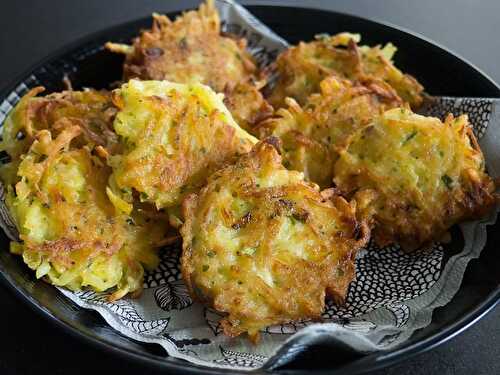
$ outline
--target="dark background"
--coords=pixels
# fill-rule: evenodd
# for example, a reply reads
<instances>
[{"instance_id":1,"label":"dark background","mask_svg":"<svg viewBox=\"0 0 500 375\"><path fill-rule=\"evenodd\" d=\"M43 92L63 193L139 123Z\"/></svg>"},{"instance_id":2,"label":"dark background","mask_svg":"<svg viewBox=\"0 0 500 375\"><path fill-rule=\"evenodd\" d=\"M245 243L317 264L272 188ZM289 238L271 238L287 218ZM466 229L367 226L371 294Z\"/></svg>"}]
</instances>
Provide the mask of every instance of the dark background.
<instances>
[{"instance_id":1,"label":"dark background","mask_svg":"<svg viewBox=\"0 0 500 375\"><path fill-rule=\"evenodd\" d=\"M106 27L145 16L154 11L166 12L196 6L198 1L146 0L91 0L83 1L45 0L3 1L0 13L0 86L4 85L48 54L79 37ZM304 6L341 11L388 22L422 34L457 53L475 65L496 81L500 83L500 36L498 32L500 17L500 0L456 0L452 1L420 0L382 0L330 1L305 1L281 1L280 4ZM0 323L0 374L88 374L92 372L102 373L115 371L121 374L152 374L156 373L100 351L80 342L52 325L34 313L11 293L0 286ZM383 371L378 371L375 375L388 374L500 374L500 307L496 309L464 333L438 348ZM252 1L247 4L277 4L278 1Z\"/></svg>"}]
</instances>

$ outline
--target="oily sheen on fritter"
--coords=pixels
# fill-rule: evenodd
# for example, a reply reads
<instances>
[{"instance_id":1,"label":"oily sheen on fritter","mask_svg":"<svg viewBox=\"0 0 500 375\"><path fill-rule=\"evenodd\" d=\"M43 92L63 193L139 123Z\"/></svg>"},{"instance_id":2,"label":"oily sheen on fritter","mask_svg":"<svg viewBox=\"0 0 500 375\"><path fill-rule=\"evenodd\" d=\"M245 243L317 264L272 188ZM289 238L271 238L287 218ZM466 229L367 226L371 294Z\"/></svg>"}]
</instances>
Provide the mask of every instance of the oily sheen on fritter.
<instances>
[{"instance_id":1,"label":"oily sheen on fritter","mask_svg":"<svg viewBox=\"0 0 500 375\"><path fill-rule=\"evenodd\" d=\"M112 126L117 110L114 106L109 92L92 90L59 92L42 97L36 97L44 88L35 88L22 98L4 122L1 149L9 155L10 161L0 166L0 175L7 192L6 203L18 227L21 242L11 242L11 250L21 255L30 268L36 270L36 275L55 285L76 289L87 287L100 291L109 290L113 292L110 298L115 299L141 290L143 267L154 268L157 262L156 248L165 241L164 235L168 226L146 216L147 210L140 208L131 216L124 215L115 205L121 203L106 186L112 170L107 165L104 157L116 151L121 147Z\"/></svg>"},{"instance_id":2,"label":"oily sheen on fritter","mask_svg":"<svg viewBox=\"0 0 500 375\"><path fill-rule=\"evenodd\" d=\"M265 81L257 82L242 81L235 84L227 84L224 93L224 103L232 115L238 125L253 135L257 135L258 131L256 127L262 121L272 116L274 112L273 108L264 98L260 91L260 86L264 85Z\"/></svg>"},{"instance_id":3,"label":"oily sheen on fritter","mask_svg":"<svg viewBox=\"0 0 500 375\"><path fill-rule=\"evenodd\" d=\"M450 114L443 123L437 118L420 116L408 110L399 108L387 111L371 125L360 130L342 152L335 166L335 182L339 190L349 197L369 191L376 197L372 202L371 208L375 224L373 232L375 240L381 245L395 242L410 250L431 241L440 239L452 225L468 219L478 218L488 213L495 205L494 184L485 171L484 159L466 115L455 118Z\"/></svg>"},{"instance_id":4,"label":"oily sheen on fritter","mask_svg":"<svg viewBox=\"0 0 500 375\"><path fill-rule=\"evenodd\" d=\"M49 131L44 129L36 133L34 141L26 154L22 155L17 173L20 179L14 186L8 186L6 202L19 230L21 242L11 242L11 252L22 255L26 264L36 272L36 277L45 279L52 284L74 290L89 287L97 291L114 290L109 299L117 299L130 292L139 292L142 288L144 266L153 269L157 264L158 260L154 247L162 238L165 227L153 221L148 222L138 215L130 217L119 213L106 195L106 183L111 171L101 160L94 156L88 146L76 148L70 144L84 131L79 125L66 126L54 140Z\"/></svg>"},{"instance_id":5,"label":"oily sheen on fritter","mask_svg":"<svg viewBox=\"0 0 500 375\"><path fill-rule=\"evenodd\" d=\"M258 133L261 138L272 135L281 138L281 145L280 149L284 164L288 169L302 171L306 179L318 184L322 188L331 187L333 183L333 166L338 157L338 151L343 148L355 131L367 125L387 109L403 105L402 101L390 86L382 82L374 82L366 86L332 76L322 80L319 88L320 92L309 96L304 106L300 106L296 101L290 98L286 100L288 107L279 109L274 117L260 123L258 127Z\"/></svg>"},{"instance_id":6,"label":"oily sheen on fritter","mask_svg":"<svg viewBox=\"0 0 500 375\"><path fill-rule=\"evenodd\" d=\"M371 47L358 45L360 38L359 34L341 33L333 36L323 35L316 36L316 40L309 42L303 42L291 47L279 55L276 62L276 66L279 77L268 100L276 108L284 106L286 97L293 97L300 105L305 103L309 95L319 91L319 84L326 77L334 75L367 85L374 82L384 82L392 87L402 99L413 107L418 107L422 102L423 87L411 76L403 73L395 67L392 58L397 48L389 42L384 47L378 46Z\"/></svg>"},{"instance_id":7,"label":"oily sheen on fritter","mask_svg":"<svg viewBox=\"0 0 500 375\"><path fill-rule=\"evenodd\" d=\"M6 152L13 162L0 166L0 175L4 182L13 183L18 179L16 172L20 156L28 151L38 131L45 129L50 131L53 136L57 136L61 131L70 126L75 125L79 126L81 130L80 135L71 142L75 145L91 144L97 146L105 147L111 151L116 147L117 139L112 129L112 125L116 110L111 101L110 92L93 90L75 91L65 91L41 97L35 96L45 90L41 87L37 87L28 92L19 102L6 119L3 125L2 139L0 143L0 150Z\"/></svg>"},{"instance_id":8,"label":"oily sheen on fritter","mask_svg":"<svg viewBox=\"0 0 500 375\"><path fill-rule=\"evenodd\" d=\"M166 80L178 83L192 84L198 82L209 86L218 93L222 92L226 94L227 105L238 124L245 129L251 129L256 120L265 116L272 109L264 99L259 90L262 83L257 82L259 74L253 58L246 48L246 39L222 34L219 15L212 0L208 0L196 10L185 12L173 21L166 16L154 14L152 29L143 31L134 41L131 46L120 44L108 43L107 48L115 52L125 54L124 73L125 82L132 78L146 80ZM244 87L244 92L238 88L239 84Z\"/></svg>"},{"instance_id":9,"label":"oily sheen on fritter","mask_svg":"<svg viewBox=\"0 0 500 375\"><path fill-rule=\"evenodd\" d=\"M296 320L320 318L325 302L325 296L329 296L340 302L344 301L348 286L355 276L354 261L357 250L366 243L369 233L367 226L356 219L356 208L331 190L320 192L318 186L304 181L301 172L287 170L282 166L280 156L273 146L264 141L257 144L249 154L243 156L234 164L221 169L210 177L207 184L199 193L188 196L183 205L185 224L180 228L183 239L182 274L193 297L228 315L221 322L225 334L233 337L246 332L254 340L258 339L258 332L267 326Z\"/></svg>"},{"instance_id":10,"label":"oily sheen on fritter","mask_svg":"<svg viewBox=\"0 0 500 375\"><path fill-rule=\"evenodd\" d=\"M177 84L165 81L146 81L132 80L113 92L113 101L119 110L114 122L114 128L123 145L123 151L110 157L109 162L113 169L113 173L110 183L113 192L126 202L131 203L137 194L140 201L154 204L159 209L179 206L183 198L189 193L200 189L210 174L234 157L249 151L258 140L247 133L236 124L222 102L222 98L208 87L198 83L189 85ZM124 207L125 212L130 212L131 207Z\"/></svg>"}]
</instances>

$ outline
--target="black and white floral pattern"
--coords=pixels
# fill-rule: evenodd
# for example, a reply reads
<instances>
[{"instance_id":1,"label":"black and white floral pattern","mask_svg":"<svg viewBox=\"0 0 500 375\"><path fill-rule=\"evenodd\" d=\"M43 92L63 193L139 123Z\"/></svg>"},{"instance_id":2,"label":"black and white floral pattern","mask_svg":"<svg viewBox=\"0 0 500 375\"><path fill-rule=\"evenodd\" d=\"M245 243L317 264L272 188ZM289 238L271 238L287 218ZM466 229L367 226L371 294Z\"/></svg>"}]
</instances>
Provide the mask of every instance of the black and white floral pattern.
<instances>
[{"instance_id":1,"label":"black and white floral pattern","mask_svg":"<svg viewBox=\"0 0 500 375\"><path fill-rule=\"evenodd\" d=\"M168 317L160 319L147 320L137 311L136 304L131 302L129 299L123 299L109 303L107 293L99 293L91 291L80 291L73 294L75 297L89 305L93 305L109 312L119 319L120 323L133 332L139 334L154 335L159 334L165 330L169 324L170 318ZM70 293L65 290L65 294Z\"/></svg>"},{"instance_id":2,"label":"black and white floral pattern","mask_svg":"<svg viewBox=\"0 0 500 375\"><path fill-rule=\"evenodd\" d=\"M239 352L225 349L221 346L219 346L222 358L214 360L214 363L241 367L253 368L262 366L265 362L267 358L261 355L244 352Z\"/></svg>"},{"instance_id":3,"label":"black and white floral pattern","mask_svg":"<svg viewBox=\"0 0 500 375\"><path fill-rule=\"evenodd\" d=\"M180 268L178 263L181 253L181 248L179 243L176 243L161 250L160 255L160 262L157 268L153 271L146 272L144 279L144 288L146 289L155 287L177 281L182 279Z\"/></svg>"},{"instance_id":4,"label":"black and white floral pattern","mask_svg":"<svg viewBox=\"0 0 500 375\"><path fill-rule=\"evenodd\" d=\"M356 261L356 280L351 283L345 305L339 307L329 301L323 315L325 319L351 318L363 314L380 307L384 307L393 312L397 321L396 325L402 325L403 314L398 310L404 309L403 301L414 298L428 290L440 277L443 255L443 246L439 243L428 248L424 248L412 253L406 253L397 246L390 246L383 248L378 248L372 241L367 249L360 252ZM396 307L395 303L399 303L400 307Z\"/></svg>"},{"instance_id":5,"label":"black and white floral pattern","mask_svg":"<svg viewBox=\"0 0 500 375\"><path fill-rule=\"evenodd\" d=\"M192 305L193 302L186 287L185 283L181 280L176 280L178 281L169 282L155 289L154 294L157 305L163 310L167 311L174 310L181 310L187 308Z\"/></svg>"}]
</instances>

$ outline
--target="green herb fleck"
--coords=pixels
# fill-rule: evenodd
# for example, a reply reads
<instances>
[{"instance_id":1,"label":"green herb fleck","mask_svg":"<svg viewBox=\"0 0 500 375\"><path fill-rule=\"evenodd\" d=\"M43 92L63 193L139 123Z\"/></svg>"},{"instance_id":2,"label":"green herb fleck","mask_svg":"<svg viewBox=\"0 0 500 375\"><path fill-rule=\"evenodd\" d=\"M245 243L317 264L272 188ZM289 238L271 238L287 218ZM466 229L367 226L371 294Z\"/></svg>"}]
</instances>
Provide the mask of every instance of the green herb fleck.
<instances>
[{"instance_id":1,"label":"green herb fleck","mask_svg":"<svg viewBox=\"0 0 500 375\"><path fill-rule=\"evenodd\" d=\"M256 248L252 247L248 247L250 248L247 248L243 250L242 251L243 254L251 256L256 252Z\"/></svg>"},{"instance_id":2,"label":"green herb fleck","mask_svg":"<svg viewBox=\"0 0 500 375\"><path fill-rule=\"evenodd\" d=\"M131 194L131 190L128 188L123 188L121 189L120 189L122 193L123 194L127 194L127 195Z\"/></svg>"},{"instance_id":3,"label":"green herb fleck","mask_svg":"<svg viewBox=\"0 0 500 375\"><path fill-rule=\"evenodd\" d=\"M407 143L417 135L417 131L414 131L408 135L403 142L402 145L405 145Z\"/></svg>"},{"instance_id":4,"label":"green herb fleck","mask_svg":"<svg viewBox=\"0 0 500 375\"><path fill-rule=\"evenodd\" d=\"M205 272L209 269L209 265L203 265L202 267L202 271Z\"/></svg>"},{"instance_id":5,"label":"green herb fleck","mask_svg":"<svg viewBox=\"0 0 500 375\"><path fill-rule=\"evenodd\" d=\"M441 178L442 182L445 184L448 189L450 189L452 188L453 180L451 177L446 174L444 174Z\"/></svg>"},{"instance_id":6,"label":"green herb fleck","mask_svg":"<svg viewBox=\"0 0 500 375\"><path fill-rule=\"evenodd\" d=\"M208 257L214 257L215 256L215 252L211 251L208 251L207 254Z\"/></svg>"}]
</instances>

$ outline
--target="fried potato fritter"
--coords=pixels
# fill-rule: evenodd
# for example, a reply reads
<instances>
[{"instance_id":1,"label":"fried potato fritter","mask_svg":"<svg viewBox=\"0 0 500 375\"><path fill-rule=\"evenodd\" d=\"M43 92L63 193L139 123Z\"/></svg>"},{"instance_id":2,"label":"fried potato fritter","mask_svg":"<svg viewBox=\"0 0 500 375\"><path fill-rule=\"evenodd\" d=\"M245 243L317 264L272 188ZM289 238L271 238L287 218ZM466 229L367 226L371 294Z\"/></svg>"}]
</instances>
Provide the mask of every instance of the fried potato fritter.
<instances>
[{"instance_id":1,"label":"fried potato fritter","mask_svg":"<svg viewBox=\"0 0 500 375\"><path fill-rule=\"evenodd\" d=\"M27 152L38 131L45 129L49 130L55 136L69 126L78 125L82 130L80 135L72 142L81 145L87 144L98 145L111 150L116 146L117 138L111 127L116 111L111 101L110 93L106 91L87 90L83 91L66 91L55 93L42 97L35 96L45 90L41 87L36 87L24 96L8 116L3 126L2 139L0 143L0 151L5 151L14 163L3 164L0 168L0 174L4 182L12 184L17 180L16 173L19 160L21 155Z\"/></svg>"},{"instance_id":2,"label":"fried potato fritter","mask_svg":"<svg viewBox=\"0 0 500 375\"><path fill-rule=\"evenodd\" d=\"M255 64L252 57L246 50L246 40L221 36L220 18L212 0L206 3L201 4L198 11L189 11L172 21L165 15L153 14L153 29L143 31L140 36L136 38L131 46L108 43L107 47L113 51L126 54L126 60L124 66L124 79L128 80L133 78L147 80L166 80L179 83L202 83L208 85L217 92L223 92L227 84L232 84L252 77L256 70Z\"/></svg>"},{"instance_id":3,"label":"fried potato fritter","mask_svg":"<svg viewBox=\"0 0 500 375\"><path fill-rule=\"evenodd\" d=\"M158 209L178 206L185 195L201 188L210 174L230 159L249 151L258 140L247 133L236 124L222 102L222 98L208 87L200 84L185 85L172 83L165 81L146 81L132 80L114 92L113 100L119 110L114 123L115 130L124 145L123 153L112 156L109 161L114 170L110 183L113 190L127 202L132 202L134 195L138 194L141 201L155 204Z\"/></svg>"},{"instance_id":4,"label":"fried potato fritter","mask_svg":"<svg viewBox=\"0 0 500 375\"><path fill-rule=\"evenodd\" d=\"M262 121L272 116L274 112L273 108L264 98L261 92L259 91L264 82L257 83L251 82L242 82L232 85L228 84L224 91L224 102L237 124L244 129L253 135L257 135L257 131L256 126Z\"/></svg>"},{"instance_id":5,"label":"fried potato fritter","mask_svg":"<svg viewBox=\"0 0 500 375\"><path fill-rule=\"evenodd\" d=\"M281 153L283 157L285 166L289 169L301 171L309 181L315 182L322 188L331 187L333 182L333 166L338 157L338 151L344 148L350 137L357 130L367 125L387 109L403 105L402 101L391 87L387 84L374 82L369 85L365 86L331 76L320 82L320 93L310 95L303 108L294 100L289 97L286 101L288 105L287 109L282 108L277 111L276 116L259 124L258 133L261 138L272 135L281 138Z\"/></svg>"},{"instance_id":6,"label":"fried potato fritter","mask_svg":"<svg viewBox=\"0 0 500 375\"><path fill-rule=\"evenodd\" d=\"M389 43L383 47L358 46L360 39L359 34L342 33L332 36L317 36L316 40L306 43L302 42L288 49L279 55L276 62L277 70L279 74L277 82L269 98L270 103L276 108L282 107L285 103L285 97L292 97L301 105L305 103L309 95L319 91L319 84L324 78L333 75L367 84L374 82L385 82L393 88L403 100L407 102L413 107L418 107L422 102L423 87L411 76L403 73L393 65L392 58L397 48Z\"/></svg>"},{"instance_id":7,"label":"fried potato fritter","mask_svg":"<svg viewBox=\"0 0 500 375\"><path fill-rule=\"evenodd\" d=\"M81 134L82 128L78 126L67 126L54 140L47 129L38 132L32 145L19 164L18 174L20 178L14 189L9 185L6 203L18 226L21 242L11 242L11 251L23 256L25 263L36 272L37 279L43 277L53 284L75 290L87 287L100 291L116 288L110 299L117 299L130 292L138 292L142 289L143 267L154 268L158 261L153 246L163 238L164 226L154 221L147 222L139 216L135 217L119 214L106 195L106 184L111 171L101 160L92 155L88 147L70 149L70 143Z\"/></svg>"},{"instance_id":8,"label":"fried potato fritter","mask_svg":"<svg viewBox=\"0 0 500 375\"><path fill-rule=\"evenodd\" d=\"M183 204L185 222L181 229L183 239L182 274L192 295L228 315L221 322L225 335L236 336L246 332L256 341L259 330L267 326L302 319L318 319L324 308L325 293L339 302L344 301L348 286L354 277L354 261L357 250L367 242L369 231L366 224L356 220L356 208L330 190L320 192L318 186L304 181L301 172L285 170L276 149L266 142L259 142L250 153L243 156L233 165L227 166L209 177L208 183L199 193L188 196Z\"/></svg>"},{"instance_id":9,"label":"fried potato fritter","mask_svg":"<svg viewBox=\"0 0 500 375\"><path fill-rule=\"evenodd\" d=\"M450 114L443 123L437 118L421 116L400 108L387 111L371 125L359 131L341 154L335 166L335 184L348 197L370 190L375 193L372 208L375 222L374 239L381 245L396 242L409 250L433 240L439 240L454 223L483 216L495 205L494 184L484 169L484 158L465 115L455 118Z\"/></svg>"},{"instance_id":10,"label":"fried potato fritter","mask_svg":"<svg viewBox=\"0 0 500 375\"><path fill-rule=\"evenodd\" d=\"M133 42L132 46L107 42L106 48L114 52L125 54L126 58L124 65L124 79L165 80L178 83L191 84L198 82L209 86L218 93L225 93L228 107L237 123L249 132L256 120L266 117L272 109L259 91L262 85L258 80L260 76L253 57L246 49L246 39L222 34L219 15L212 0L200 5L199 11L189 11L172 21L167 16L154 14L152 29L144 31Z\"/></svg>"}]
</instances>

